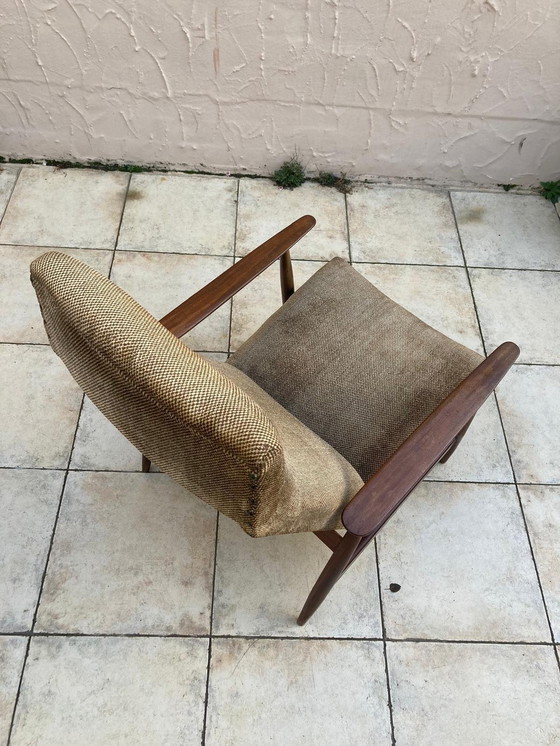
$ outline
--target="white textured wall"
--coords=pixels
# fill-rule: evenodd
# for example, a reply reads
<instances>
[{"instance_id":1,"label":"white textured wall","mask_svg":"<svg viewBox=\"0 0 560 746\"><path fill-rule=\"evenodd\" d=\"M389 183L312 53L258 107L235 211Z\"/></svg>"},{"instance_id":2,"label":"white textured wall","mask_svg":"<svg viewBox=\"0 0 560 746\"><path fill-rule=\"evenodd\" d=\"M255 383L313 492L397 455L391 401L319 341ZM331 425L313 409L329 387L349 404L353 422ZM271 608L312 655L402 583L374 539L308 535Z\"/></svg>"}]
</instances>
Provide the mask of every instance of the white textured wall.
<instances>
[{"instance_id":1,"label":"white textured wall","mask_svg":"<svg viewBox=\"0 0 560 746\"><path fill-rule=\"evenodd\" d=\"M9 156L109 160L267 173L297 148L310 172L317 168L345 169L352 176L423 177L440 181L505 182L528 183L560 176L560 0L226 0L218 5L189 0L1 0L0 151Z\"/></svg>"}]
</instances>

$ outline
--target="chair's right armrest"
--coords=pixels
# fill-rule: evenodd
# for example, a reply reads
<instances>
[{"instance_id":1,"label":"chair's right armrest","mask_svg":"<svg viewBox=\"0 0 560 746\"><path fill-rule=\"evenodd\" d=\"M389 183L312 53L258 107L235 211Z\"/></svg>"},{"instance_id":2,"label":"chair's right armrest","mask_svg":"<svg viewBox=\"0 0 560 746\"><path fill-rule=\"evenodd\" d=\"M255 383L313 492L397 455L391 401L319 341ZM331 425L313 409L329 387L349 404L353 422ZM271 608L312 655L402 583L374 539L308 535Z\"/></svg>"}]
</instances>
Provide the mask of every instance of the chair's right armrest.
<instances>
[{"instance_id":1,"label":"chair's right armrest","mask_svg":"<svg viewBox=\"0 0 560 746\"><path fill-rule=\"evenodd\" d=\"M434 411L403 443L387 461L365 484L343 510L342 521L346 529L354 534L365 537L376 533L417 485L448 450L457 436L467 425L507 372L519 355L519 348L511 341L501 345L478 366Z\"/></svg>"}]
</instances>

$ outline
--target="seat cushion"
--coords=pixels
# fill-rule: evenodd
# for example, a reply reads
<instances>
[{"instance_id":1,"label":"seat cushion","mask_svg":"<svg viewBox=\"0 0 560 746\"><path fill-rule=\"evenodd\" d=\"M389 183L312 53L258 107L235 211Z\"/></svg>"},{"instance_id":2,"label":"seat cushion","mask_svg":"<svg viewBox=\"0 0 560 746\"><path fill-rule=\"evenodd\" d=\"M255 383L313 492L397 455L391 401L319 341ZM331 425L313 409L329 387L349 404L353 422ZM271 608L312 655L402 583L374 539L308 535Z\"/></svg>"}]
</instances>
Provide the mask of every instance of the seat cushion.
<instances>
[{"instance_id":1,"label":"seat cushion","mask_svg":"<svg viewBox=\"0 0 560 746\"><path fill-rule=\"evenodd\" d=\"M179 483L241 525L252 536L314 530L338 526L342 508L362 484L354 469L331 447L239 372L229 367L214 365L189 349L120 288L84 263L59 252L48 252L31 264L31 278L37 293L50 343L81 387L108 419L144 454Z\"/></svg>"},{"instance_id":2,"label":"seat cushion","mask_svg":"<svg viewBox=\"0 0 560 746\"><path fill-rule=\"evenodd\" d=\"M346 262L338 257L319 269L227 362L245 373L284 407L343 455L365 480L380 468L406 438L484 358L452 340L427 325L383 294Z\"/></svg>"}]
</instances>

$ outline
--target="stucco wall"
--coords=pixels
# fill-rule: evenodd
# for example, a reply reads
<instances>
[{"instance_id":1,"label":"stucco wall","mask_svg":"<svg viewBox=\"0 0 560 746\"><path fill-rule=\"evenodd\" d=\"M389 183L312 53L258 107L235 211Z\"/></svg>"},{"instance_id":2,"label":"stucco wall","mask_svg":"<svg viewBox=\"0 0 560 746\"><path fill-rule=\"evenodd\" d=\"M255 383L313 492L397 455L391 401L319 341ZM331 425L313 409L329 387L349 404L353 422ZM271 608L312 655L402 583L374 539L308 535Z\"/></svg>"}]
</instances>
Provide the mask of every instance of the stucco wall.
<instances>
[{"instance_id":1,"label":"stucco wall","mask_svg":"<svg viewBox=\"0 0 560 746\"><path fill-rule=\"evenodd\" d=\"M396 176L451 181L531 183L560 176L560 0L227 0L219 5L187 0L4 0L1 12L0 151L8 156L111 160L233 171L269 172L297 148L308 169L344 169L352 176Z\"/></svg>"}]
</instances>

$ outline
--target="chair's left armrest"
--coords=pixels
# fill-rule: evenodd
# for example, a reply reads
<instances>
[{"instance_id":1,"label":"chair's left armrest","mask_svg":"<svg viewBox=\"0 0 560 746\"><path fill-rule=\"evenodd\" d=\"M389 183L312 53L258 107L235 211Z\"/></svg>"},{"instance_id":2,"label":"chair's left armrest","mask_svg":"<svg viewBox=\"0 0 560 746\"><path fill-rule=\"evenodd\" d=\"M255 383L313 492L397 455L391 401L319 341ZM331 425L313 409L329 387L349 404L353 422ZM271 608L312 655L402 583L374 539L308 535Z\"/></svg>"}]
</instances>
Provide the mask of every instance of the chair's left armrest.
<instances>
[{"instance_id":1,"label":"chair's left armrest","mask_svg":"<svg viewBox=\"0 0 560 746\"><path fill-rule=\"evenodd\" d=\"M266 241L166 315L160 321L168 330L179 337L185 334L227 301L273 263L277 259L281 257L315 225L315 218L308 215L300 218ZM282 276L284 285L286 272Z\"/></svg>"},{"instance_id":2,"label":"chair's left armrest","mask_svg":"<svg viewBox=\"0 0 560 746\"><path fill-rule=\"evenodd\" d=\"M519 348L511 341L501 345L478 366L434 411L403 443L387 461L365 484L346 506L342 514L342 523L351 533L368 538L377 532L418 484L442 457L465 428L481 406L501 380L519 355Z\"/></svg>"}]
</instances>

